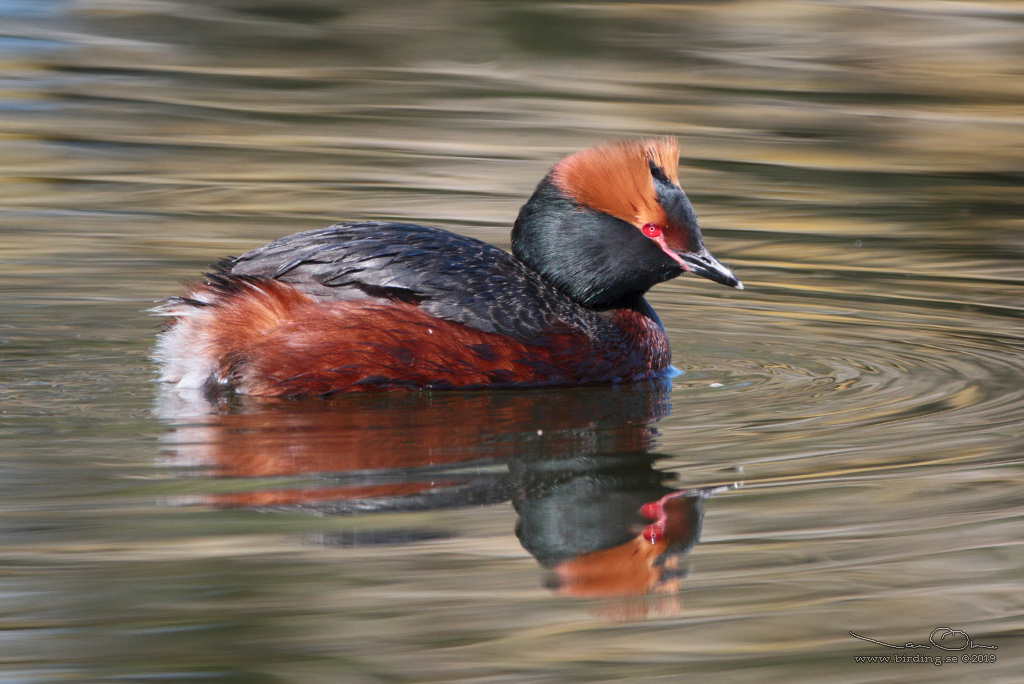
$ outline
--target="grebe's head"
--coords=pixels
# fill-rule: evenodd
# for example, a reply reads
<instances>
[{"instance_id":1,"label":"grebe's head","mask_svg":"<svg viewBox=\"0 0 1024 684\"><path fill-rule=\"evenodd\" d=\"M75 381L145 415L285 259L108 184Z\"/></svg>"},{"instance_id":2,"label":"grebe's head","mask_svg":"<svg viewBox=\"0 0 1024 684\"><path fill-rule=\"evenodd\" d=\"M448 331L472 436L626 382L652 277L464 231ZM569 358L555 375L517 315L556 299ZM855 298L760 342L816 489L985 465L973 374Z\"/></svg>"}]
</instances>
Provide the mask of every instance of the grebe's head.
<instances>
[{"instance_id":1,"label":"grebe's head","mask_svg":"<svg viewBox=\"0 0 1024 684\"><path fill-rule=\"evenodd\" d=\"M519 214L511 235L514 254L575 300L590 308L603 309L632 305L652 286L688 271L728 286L743 289L740 281L705 249L694 209L677 181L678 145L675 139L662 138L632 142L615 142L574 154L559 161L542 181Z\"/></svg>"}]
</instances>

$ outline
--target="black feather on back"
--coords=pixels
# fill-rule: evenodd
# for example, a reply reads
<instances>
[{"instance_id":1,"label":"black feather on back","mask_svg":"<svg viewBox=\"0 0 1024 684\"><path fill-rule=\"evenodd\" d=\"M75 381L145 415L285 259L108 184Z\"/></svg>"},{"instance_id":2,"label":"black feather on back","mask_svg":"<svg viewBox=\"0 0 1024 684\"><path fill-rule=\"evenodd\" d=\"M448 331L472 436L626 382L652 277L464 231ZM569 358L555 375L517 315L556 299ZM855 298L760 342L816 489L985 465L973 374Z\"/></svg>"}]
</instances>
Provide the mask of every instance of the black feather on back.
<instances>
[{"instance_id":1,"label":"black feather on back","mask_svg":"<svg viewBox=\"0 0 1024 684\"><path fill-rule=\"evenodd\" d=\"M594 336L608 323L601 315L581 307L509 253L481 241L440 229L400 223L343 223L285 237L233 259L222 262L214 268L235 275L265 277L284 282L323 300L401 301L415 304L433 316L527 341L556 326L570 325Z\"/></svg>"}]
</instances>

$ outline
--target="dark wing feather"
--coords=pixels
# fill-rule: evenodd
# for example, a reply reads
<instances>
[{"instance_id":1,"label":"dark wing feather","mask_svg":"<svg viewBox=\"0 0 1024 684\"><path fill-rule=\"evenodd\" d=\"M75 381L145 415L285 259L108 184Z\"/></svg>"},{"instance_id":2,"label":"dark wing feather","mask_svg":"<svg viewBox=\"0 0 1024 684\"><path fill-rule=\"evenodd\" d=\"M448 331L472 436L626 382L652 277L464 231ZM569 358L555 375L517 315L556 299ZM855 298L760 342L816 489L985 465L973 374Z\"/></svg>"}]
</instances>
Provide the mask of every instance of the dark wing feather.
<instances>
[{"instance_id":1,"label":"dark wing feather","mask_svg":"<svg viewBox=\"0 0 1024 684\"><path fill-rule=\"evenodd\" d=\"M368 222L341 224L284 237L218 266L231 274L267 277L287 283L324 300L395 300L415 303L431 315L486 331L509 335L525 341L566 323L596 332L603 322L597 315L581 317L580 307L505 251L484 242L444 230L409 224Z\"/></svg>"}]
</instances>

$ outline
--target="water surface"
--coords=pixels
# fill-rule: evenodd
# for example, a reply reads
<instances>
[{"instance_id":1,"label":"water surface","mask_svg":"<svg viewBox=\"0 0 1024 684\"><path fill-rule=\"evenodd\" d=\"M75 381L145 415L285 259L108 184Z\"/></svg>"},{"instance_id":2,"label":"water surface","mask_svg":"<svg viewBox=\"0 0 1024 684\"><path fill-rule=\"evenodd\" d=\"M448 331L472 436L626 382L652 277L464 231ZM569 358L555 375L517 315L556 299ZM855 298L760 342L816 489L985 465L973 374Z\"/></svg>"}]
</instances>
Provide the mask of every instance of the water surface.
<instances>
[{"instance_id":1,"label":"water surface","mask_svg":"<svg viewBox=\"0 0 1024 684\"><path fill-rule=\"evenodd\" d=\"M0 674L8 681L671 681L707 675L735 681L1014 680L1024 661L1021 551L1024 426L1024 193L1024 12L1018 3L748 2L667 5L476 2L426 3L43 1L0 1L0 440ZM670 383L534 391L371 395L316 401L227 400L212 406L158 387L148 357L158 323L142 312L214 261L291 232L354 219L403 220L449 228L505 247L518 207L557 158L608 138L678 135L682 183L697 208L709 246L747 285L742 293L687 277L657 287L649 297L669 331L679 375ZM922 643L940 625L965 631L996 663L866 664L854 659L898 652L851 636L851 631L893 644ZM660 501L665 515L643 517L640 506Z\"/></svg>"}]
</instances>

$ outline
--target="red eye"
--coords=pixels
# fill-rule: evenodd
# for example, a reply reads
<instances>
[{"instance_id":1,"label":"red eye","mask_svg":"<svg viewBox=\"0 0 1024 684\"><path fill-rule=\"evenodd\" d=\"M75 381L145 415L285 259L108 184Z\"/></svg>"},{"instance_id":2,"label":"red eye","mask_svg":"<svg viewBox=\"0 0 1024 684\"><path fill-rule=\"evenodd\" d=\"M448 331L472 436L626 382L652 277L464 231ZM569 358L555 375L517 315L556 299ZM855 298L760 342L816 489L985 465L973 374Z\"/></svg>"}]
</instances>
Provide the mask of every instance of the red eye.
<instances>
[{"instance_id":1,"label":"red eye","mask_svg":"<svg viewBox=\"0 0 1024 684\"><path fill-rule=\"evenodd\" d=\"M662 236L662 229L657 224L651 223L647 223L642 227L642 231L644 235L650 238L656 238Z\"/></svg>"}]
</instances>

